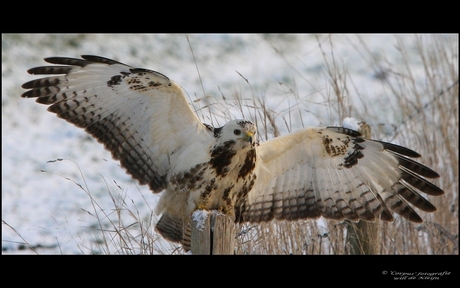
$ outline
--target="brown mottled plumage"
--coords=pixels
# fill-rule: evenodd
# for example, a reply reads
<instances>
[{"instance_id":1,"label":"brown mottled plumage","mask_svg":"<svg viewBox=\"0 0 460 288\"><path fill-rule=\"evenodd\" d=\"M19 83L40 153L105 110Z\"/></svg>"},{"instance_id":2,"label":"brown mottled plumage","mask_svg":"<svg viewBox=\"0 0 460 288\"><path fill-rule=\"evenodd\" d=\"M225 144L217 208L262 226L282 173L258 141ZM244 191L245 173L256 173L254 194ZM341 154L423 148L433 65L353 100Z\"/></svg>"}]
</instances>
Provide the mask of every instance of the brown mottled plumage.
<instances>
[{"instance_id":1,"label":"brown mottled plumage","mask_svg":"<svg viewBox=\"0 0 460 288\"><path fill-rule=\"evenodd\" d=\"M440 177L433 170L411 159L421 156L412 150L393 144L363 138L359 132L340 127L311 127L258 144L255 125L248 120L234 120L218 128L201 123L189 106L180 86L161 73L145 69L135 68L107 58L86 55L79 59L59 57L45 58L46 62L58 65L31 68L29 74L55 75L25 83L22 87L28 90L21 97L36 98L38 103L50 105L49 111L85 130L105 146L134 179L149 186L155 194L164 191L155 211L162 216L155 228L168 240L182 243L185 250L190 249L190 215L195 209L220 210L234 218L235 222L258 222L283 219L290 220L324 217L341 221L345 219L373 221L377 219L392 221L394 212L413 222L423 222L413 207L429 213L437 210L420 192L435 196L442 195L443 191L424 178Z\"/></svg>"}]
</instances>

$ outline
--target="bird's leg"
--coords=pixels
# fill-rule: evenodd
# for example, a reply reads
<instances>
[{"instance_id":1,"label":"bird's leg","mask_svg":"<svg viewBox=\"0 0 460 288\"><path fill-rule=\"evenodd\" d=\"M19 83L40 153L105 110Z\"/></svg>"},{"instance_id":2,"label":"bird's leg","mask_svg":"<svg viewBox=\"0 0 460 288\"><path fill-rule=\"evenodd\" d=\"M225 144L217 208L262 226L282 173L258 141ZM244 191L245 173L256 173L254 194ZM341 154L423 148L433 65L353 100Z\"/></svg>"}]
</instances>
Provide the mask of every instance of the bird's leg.
<instances>
[{"instance_id":1,"label":"bird's leg","mask_svg":"<svg viewBox=\"0 0 460 288\"><path fill-rule=\"evenodd\" d=\"M198 210L202 210L207 211L206 206L204 203L199 203L196 208L195 211Z\"/></svg>"}]
</instances>

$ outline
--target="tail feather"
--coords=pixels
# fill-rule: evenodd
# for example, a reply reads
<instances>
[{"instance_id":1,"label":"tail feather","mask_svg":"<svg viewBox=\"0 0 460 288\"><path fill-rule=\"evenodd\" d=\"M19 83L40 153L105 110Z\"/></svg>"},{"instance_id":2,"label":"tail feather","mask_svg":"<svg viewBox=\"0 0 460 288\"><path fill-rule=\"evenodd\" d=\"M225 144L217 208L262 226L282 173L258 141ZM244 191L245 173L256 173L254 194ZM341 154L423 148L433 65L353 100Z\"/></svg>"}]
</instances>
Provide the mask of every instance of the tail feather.
<instances>
[{"instance_id":1,"label":"tail feather","mask_svg":"<svg viewBox=\"0 0 460 288\"><path fill-rule=\"evenodd\" d=\"M189 221L184 227L184 220L180 217L175 217L169 214L164 213L156 225L156 230L166 239L170 241L182 244L183 248L186 252L190 250L191 240L191 230Z\"/></svg>"},{"instance_id":2,"label":"tail feather","mask_svg":"<svg viewBox=\"0 0 460 288\"><path fill-rule=\"evenodd\" d=\"M191 250L191 226L190 221L188 221L184 228L184 230L183 237L181 242L183 249L187 252Z\"/></svg>"},{"instance_id":3,"label":"tail feather","mask_svg":"<svg viewBox=\"0 0 460 288\"><path fill-rule=\"evenodd\" d=\"M180 243L183 237L183 222L181 218L177 218L172 216L169 214L163 214L159 221L157 222L156 226L156 230L166 239L173 242L177 242Z\"/></svg>"}]
</instances>

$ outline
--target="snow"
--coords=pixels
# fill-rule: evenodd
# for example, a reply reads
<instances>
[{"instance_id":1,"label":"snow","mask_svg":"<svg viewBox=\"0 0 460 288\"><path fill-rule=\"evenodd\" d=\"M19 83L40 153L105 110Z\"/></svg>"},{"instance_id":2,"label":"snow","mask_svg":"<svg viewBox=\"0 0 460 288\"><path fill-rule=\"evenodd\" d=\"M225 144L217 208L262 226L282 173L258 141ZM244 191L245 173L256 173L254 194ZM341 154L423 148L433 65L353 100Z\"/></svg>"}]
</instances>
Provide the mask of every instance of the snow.
<instances>
[{"instance_id":1,"label":"snow","mask_svg":"<svg viewBox=\"0 0 460 288\"><path fill-rule=\"evenodd\" d=\"M357 131L359 130L361 121L356 119L352 117L345 117L342 124L342 127L350 129Z\"/></svg>"},{"instance_id":2,"label":"snow","mask_svg":"<svg viewBox=\"0 0 460 288\"><path fill-rule=\"evenodd\" d=\"M376 116L365 121L370 124L384 123L388 125L399 121L396 98L387 97L391 92L384 90L377 76L401 62L398 49L402 46L412 47L413 35L321 35L295 34L291 35L215 34L170 35L64 34L2 34L2 253L35 253L27 246L31 246L39 253L99 253L100 230L109 230L124 221L125 226L140 219L156 220L152 213L159 196L133 181L103 147L83 131L47 112L45 106L19 96L23 93L22 84L37 77L26 74L27 69L45 64L42 58L53 56L77 57L84 54L94 54L118 60L131 65L156 70L168 76L183 87L199 117L205 122L220 125L230 118L253 118L256 112L249 107L255 104L253 98L263 99L269 111L274 111L281 135L305 126L340 124L342 120L330 104L336 101L326 72L329 65L347 73L353 82L344 98L346 108L360 120L363 113ZM423 68L418 58L409 63L418 84L423 82ZM240 97L249 108L240 109L234 97ZM154 223L147 228L153 234Z\"/></svg>"},{"instance_id":3,"label":"snow","mask_svg":"<svg viewBox=\"0 0 460 288\"><path fill-rule=\"evenodd\" d=\"M209 214L213 214L211 216L220 215L223 213L217 210L208 211L204 210L195 210L192 214L192 219L195 226L198 230L202 231L204 228L206 224L205 222L209 216ZM214 231L214 226L212 218L211 219L211 230Z\"/></svg>"},{"instance_id":4,"label":"snow","mask_svg":"<svg viewBox=\"0 0 460 288\"><path fill-rule=\"evenodd\" d=\"M192 213L192 217L193 223L195 223L197 229L201 231L203 230L205 226L205 222L209 215L210 211L202 210L197 210Z\"/></svg>"}]
</instances>

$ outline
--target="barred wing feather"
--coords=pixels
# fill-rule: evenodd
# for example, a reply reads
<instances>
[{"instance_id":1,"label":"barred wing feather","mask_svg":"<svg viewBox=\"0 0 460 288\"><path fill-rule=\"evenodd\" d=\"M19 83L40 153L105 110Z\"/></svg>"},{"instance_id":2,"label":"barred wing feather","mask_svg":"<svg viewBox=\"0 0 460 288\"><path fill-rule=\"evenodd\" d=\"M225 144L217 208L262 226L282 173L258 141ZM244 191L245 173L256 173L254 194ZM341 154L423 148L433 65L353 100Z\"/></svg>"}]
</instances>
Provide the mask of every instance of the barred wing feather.
<instances>
[{"instance_id":1,"label":"barred wing feather","mask_svg":"<svg viewBox=\"0 0 460 288\"><path fill-rule=\"evenodd\" d=\"M45 58L46 62L58 65L38 67L28 70L29 74L56 75L27 82L22 87L30 90L24 93L21 97L36 97L39 103L50 105L49 111L85 130L105 145L115 159L120 160L122 166L141 184L148 184L152 191L160 192L167 186L166 177L171 165L169 156L182 150L191 140L209 136L204 127L191 109L185 98L182 88L164 75L155 71L131 67L120 62L97 56L84 55L81 59L58 57Z\"/></svg>"},{"instance_id":2,"label":"barred wing feather","mask_svg":"<svg viewBox=\"0 0 460 288\"><path fill-rule=\"evenodd\" d=\"M440 177L437 173L427 167L408 158L421 156L409 149L393 144L362 138L359 132L339 127L311 127L260 144L257 151L261 161L257 171L258 181L246 200L237 211L237 220L255 222L285 219L290 220L324 217L339 220L347 219L355 221L360 220L373 221L377 219L392 221L394 212L413 222L423 222L412 206L431 213L437 209L419 193L420 191L432 195L441 195L444 191L422 177L433 178Z\"/></svg>"}]
</instances>

